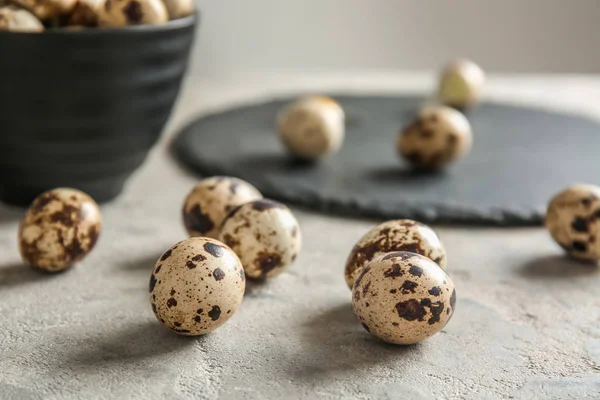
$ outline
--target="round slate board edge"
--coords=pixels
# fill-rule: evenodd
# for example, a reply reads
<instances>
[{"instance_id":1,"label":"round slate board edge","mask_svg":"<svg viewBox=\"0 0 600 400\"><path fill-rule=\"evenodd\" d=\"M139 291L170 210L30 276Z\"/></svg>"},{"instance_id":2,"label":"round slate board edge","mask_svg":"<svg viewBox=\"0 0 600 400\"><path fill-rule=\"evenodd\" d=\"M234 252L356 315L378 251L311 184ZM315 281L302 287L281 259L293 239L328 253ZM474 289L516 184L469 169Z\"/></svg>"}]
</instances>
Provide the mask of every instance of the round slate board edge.
<instances>
[{"instance_id":1,"label":"round slate board edge","mask_svg":"<svg viewBox=\"0 0 600 400\"><path fill-rule=\"evenodd\" d=\"M200 120L205 120L213 118L217 118L225 114L245 109L264 106L272 103L283 102L290 103L297 99L316 94L313 90L305 92L298 92L291 94L283 94L259 99L255 101L243 101L227 107L218 107L217 109L195 115L181 128L179 133L186 131L194 125ZM558 109L551 107L536 106L532 104L524 104L485 99L482 104L524 110L530 110L555 116L574 117L592 120L596 122L600 122L600 118L588 113L577 113ZM347 92L329 92L322 95L335 99L339 97L352 97L361 98L376 97L392 99L406 97L420 97L423 101L423 106L434 104L427 102L429 98L426 93L415 93L411 92L407 93L365 92L360 91L359 93ZM462 111L468 118L471 109L467 109ZM476 106L471 110L475 110L480 106ZM175 142L178 134L174 136Z\"/></svg>"},{"instance_id":2,"label":"round slate board edge","mask_svg":"<svg viewBox=\"0 0 600 400\"><path fill-rule=\"evenodd\" d=\"M394 209L377 202L364 203L351 198L342 200L323 196L316 191L298 187L292 188L274 184L263 179L258 182L233 169L204 162L186 146L185 136L194 135L193 128L201 121L206 122L230 113L251 108L259 108L274 103L290 102L304 94L300 93L295 96L287 95L276 96L258 101L237 104L232 107L221 109L197 116L179 131L171 143L170 150L173 157L179 161L182 167L204 176L223 175L235 176L250 181L267 197L305 208L335 215L379 219L410 218L424 222L444 225L448 224L470 226L539 226L544 222L545 206L532 206L474 207L468 209L452 204L441 202L412 203L405 201L397 201ZM529 110L550 116L562 116L570 118L579 118L595 122L599 121L587 115L581 115L564 111L526 105L505 103L498 101L485 101L484 106L499 106L506 109ZM358 94L341 92L328 95L334 98L340 97L344 98L353 97L360 98L376 96L376 97L394 99L407 96L390 93L362 93Z\"/></svg>"},{"instance_id":3,"label":"round slate board edge","mask_svg":"<svg viewBox=\"0 0 600 400\"><path fill-rule=\"evenodd\" d=\"M325 197L313 191L290 189L264 182L260 183L252 182L265 197L274 199L282 202L332 215L367 218L372 219L388 219L405 218L412 219L425 223L432 223L443 225L457 224L468 226L496 226L505 227L542 225L543 217L543 211L537 210L516 209L494 210L464 210L451 205L439 204L429 204L416 207L408 202L403 202L403 212L388 209L384 206L376 203L369 205L361 204L353 198L345 201ZM241 179L246 177L226 168L207 164L203 162L190 153L188 148L183 145L183 141L173 140L170 146L170 152L176 160L181 161L182 168L187 168L203 177L216 176L235 176ZM191 134L188 129L195 123L191 123L180 131L177 136ZM220 112L209 116L220 114Z\"/></svg>"}]
</instances>

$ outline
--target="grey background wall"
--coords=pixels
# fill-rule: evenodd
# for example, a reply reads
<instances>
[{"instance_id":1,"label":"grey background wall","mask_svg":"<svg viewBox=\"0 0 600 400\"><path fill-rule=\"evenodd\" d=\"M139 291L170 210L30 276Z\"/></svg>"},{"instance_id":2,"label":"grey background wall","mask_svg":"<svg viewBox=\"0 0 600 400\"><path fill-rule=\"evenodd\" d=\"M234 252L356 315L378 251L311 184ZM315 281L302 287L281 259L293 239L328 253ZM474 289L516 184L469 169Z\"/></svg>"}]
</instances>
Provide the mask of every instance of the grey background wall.
<instances>
[{"instance_id":1,"label":"grey background wall","mask_svg":"<svg viewBox=\"0 0 600 400\"><path fill-rule=\"evenodd\" d=\"M193 72L212 77L231 77L268 71L290 71L324 69L395 69L412 70L431 69L458 55L474 58L488 70L504 72L555 72L600 73L600 0L198 0L202 14L202 23L193 62Z\"/></svg>"}]
</instances>

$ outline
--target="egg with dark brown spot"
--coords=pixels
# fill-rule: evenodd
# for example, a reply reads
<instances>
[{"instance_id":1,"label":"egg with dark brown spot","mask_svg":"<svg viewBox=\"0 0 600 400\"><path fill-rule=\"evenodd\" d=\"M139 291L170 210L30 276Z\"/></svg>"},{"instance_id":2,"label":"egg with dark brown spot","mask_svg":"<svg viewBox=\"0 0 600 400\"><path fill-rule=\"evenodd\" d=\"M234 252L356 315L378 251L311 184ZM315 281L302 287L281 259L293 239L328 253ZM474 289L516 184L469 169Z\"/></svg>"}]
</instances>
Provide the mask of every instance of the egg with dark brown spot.
<instances>
[{"instance_id":1,"label":"egg with dark brown spot","mask_svg":"<svg viewBox=\"0 0 600 400\"><path fill-rule=\"evenodd\" d=\"M168 12L165 5L162 0L106 0L103 6L99 8L98 19L100 27L122 27L131 25L150 24L158 24L166 22L169 20Z\"/></svg>"},{"instance_id":2,"label":"egg with dark brown spot","mask_svg":"<svg viewBox=\"0 0 600 400\"><path fill-rule=\"evenodd\" d=\"M73 10L65 19L65 25L71 27L94 27L98 25L98 17L101 9L104 5L105 0L79 0Z\"/></svg>"},{"instance_id":3,"label":"egg with dark brown spot","mask_svg":"<svg viewBox=\"0 0 600 400\"><path fill-rule=\"evenodd\" d=\"M93 249L100 233L102 224L100 210L96 202L87 194L75 189L65 188L57 188L44 193L37 197L28 210L19 228L19 248L23 261L32 267L52 272L56 272L64 270L81 260Z\"/></svg>"},{"instance_id":4,"label":"egg with dark brown spot","mask_svg":"<svg viewBox=\"0 0 600 400\"><path fill-rule=\"evenodd\" d=\"M437 234L431 227L409 219L400 219L385 222L371 229L358 241L347 258L345 270L345 277L347 285L351 289L357 276L369 262L379 255L391 252L404 251L420 254L433 260L442 268L446 267L447 257L445 247Z\"/></svg>"},{"instance_id":5,"label":"egg with dark brown spot","mask_svg":"<svg viewBox=\"0 0 600 400\"><path fill-rule=\"evenodd\" d=\"M272 278L280 273L287 267L293 263L301 248L302 238L299 225L291 210L284 205L274 201L263 199L244 204L237 209L224 221L221 231L220 239L230 246L237 253L241 260L247 276L251 278L260 279Z\"/></svg>"},{"instance_id":6,"label":"egg with dark brown spot","mask_svg":"<svg viewBox=\"0 0 600 400\"><path fill-rule=\"evenodd\" d=\"M396 144L397 152L410 164L416 168L426 170L438 170L465 157L471 150L473 139L471 125L465 116L460 112L448 107L440 106L433 106L422 109L417 117L399 133Z\"/></svg>"},{"instance_id":7,"label":"egg with dark brown spot","mask_svg":"<svg viewBox=\"0 0 600 400\"><path fill-rule=\"evenodd\" d=\"M189 236L202 236L214 238L218 238L223 221L229 213L242 204L263 198L261 193L249 183L238 178L222 176L216 176L200 180L188 194L184 202L182 213L183 221Z\"/></svg>"},{"instance_id":8,"label":"egg with dark brown spot","mask_svg":"<svg viewBox=\"0 0 600 400\"><path fill-rule=\"evenodd\" d=\"M178 243L169 249L158 259L151 274L149 287L151 307L157 319L168 328L179 334L190 336L202 335L213 331L229 320L240 306L245 292L245 275L239 258L228 246L214 239L198 237L194 237Z\"/></svg>"},{"instance_id":9,"label":"egg with dark brown spot","mask_svg":"<svg viewBox=\"0 0 600 400\"><path fill-rule=\"evenodd\" d=\"M545 225L554 240L574 258L592 261L600 260L600 187L586 184L577 184L562 191L552 198L548 206L545 221Z\"/></svg>"},{"instance_id":10,"label":"egg with dark brown spot","mask_svg":"<svg viewBox=\"0 0 600 400\"><path fill-rule=\"evenodd\" d=\"M449 321L455 312L456 292L452 280L437 264L428 258L414 253L396 252L378 256L364 268L354 284L352 300L354 312L369 333L388 343L407 345L420 342L440 331Z\"/></svg>"}]
</instances>

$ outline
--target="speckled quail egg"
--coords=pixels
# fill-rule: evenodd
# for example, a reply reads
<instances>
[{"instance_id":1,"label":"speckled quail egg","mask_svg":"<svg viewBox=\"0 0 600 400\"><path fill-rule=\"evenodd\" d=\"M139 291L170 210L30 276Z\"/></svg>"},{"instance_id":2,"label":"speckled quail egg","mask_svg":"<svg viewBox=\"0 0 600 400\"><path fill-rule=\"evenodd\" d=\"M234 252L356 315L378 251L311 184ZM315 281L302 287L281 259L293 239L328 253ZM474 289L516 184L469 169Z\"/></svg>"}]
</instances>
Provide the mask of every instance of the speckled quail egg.
<instances>
[{"instance_id":1,"label":"speckled quail egg","mask_svg":"<svg viewBox=\"0 0 600 400\"><path fill-rule=\"evenodd\" d=\"M439 86L438 97L441 102L447 105L460 109L464 109L477 103L481 98L485 82L485 73L477 64L469 60L460 59L453 62L446 66L442 72Z\"/></svg>"},{"instance_id":2,"label":"speckled quail egg","mask_svg":"<svg viewBox=\"0 0 600 400\"><path fill-rule=\"evenodd\" d=\"M176 19L185 17L194 13L196 5L195 4L195 0L164 0L165 5L168 11L170 19Z\"/></svg>"},{"instance_id":3,"label":"speckled quail egg","mask_svg":"<svg viewBox=\"0 0 600 400\"><path fill-rule=\"evenodd\" d=\"M98 16L101 8L104 4L104 0L79 0L73 10L66 19L66 25L72 27L94 27L98 25Z\"/></svg>"},{"instance_id":4,"label":"speckled quail egg","mask_svg":"<svg viewBox=\"0 0 600 400\"><path fill-rule=\"evenodd\" d=\"M11 2L27 9L32 12L35 16L41 20L45 20L58 17L72 11L78 0L11 0Z\"/></svg>"},{"instance_id":5,"label":"speckled quail egg","mask_svg":"<svg viewBox=\"0 0 600 400\"><path fill-rule=\"evenodd\" d=\"M455 310L456 296L454 284L445 271L429 258L410 252L392 252L377 257L366 266L358 277L354 285L352 302L354 311L366 330L385 342L405 345L418 343L440 331L450 320Z\"/></svg>"},{"instance_id":6,"label":"speckled quail egg","mask_svg":"<svg viewBox=\"0 0 600 400\"><path fill-rule=\"evenodd\" d=\"M424 108L413 122L399 133L397 144L397 150L399 154L416 168L431 170L437 170L452 162L460 159L468 154L472 146L473 136L470 124L466 117L460 112L448 107L438 106Z\"/></svg>"},{"instance_id":7,"label":"speckled quail egg","mask_svg":"<svg viewBox=\"0 0 600 400\"><path fill-rule=\"evenodd\" d=\"M221 225L228 213L242 204L263 198L261 193L252 185L240 179L232 177L217 176L201 180L188 194L184 203L182 212L184 224L190 236L204 236L218 239Z\"/></svg>"},{"instance_id":8,"label":"speckled quail egg","mask_svg":"<svg viewBox=\"0 0 600 400\"><path fill-rule=\"evenodd\" d=\"M98 15L99 25L103 27L121 27L130 25L149 24L160 24L168 21L168 12L162 0L106 0Z\"/></svg>"},{"instance_id":9,"label":"speckled quail egg","mask_svg":"<svg viewBox=\"0 0 600 400\"><path fill-rule=\"evenodd\" d=\"M93 199L87 194L75 189L65 188L58 188L46 192L37 197L28 210L19 230L19 246L21 255L24 262L33 267L51 272L58 272L68 268L85 257L94 247L101 230L101 215L99 207Z\"/></svg>"},{"instance_id":10,"label":"speckled quail egg","mask_svg":"<svg viewBox=\"0 0 600 400\"><path fill-rule=\"evenodd\" d=\"M572 256L577 259L595 261L600 259L600 187L584 184L577 184L566 189L557 194L550 202L547 209L545 224L553 239Z\"/></svg>"},{"instance_id":11,"label":"speckled quail egg","mask_svg":"<svg viewBox=\"0 0 600 400\"><path fill-rule=\"evenodd\" d=\"M291 154L301 159L315 160L334 153L340 149L344 140L345 122L344 112L340 105L332 99L325 97L318 96L299 100L283 110L278 117L278 129L280 139Z\"/></svg>"},{"instance_id":12,"label":"speckled quail egg","mask_svg":"<svg viewBox=\"0 0 600 400\"><path fill-rule=\"evenodd\" d=\"M388 221L377 226L366 233L355 245L348 257L345 269L345 277L348 287L352 288L356 278L365 266L376 257L382 254L398 251L407 251L419 254L431 259L443 269L446 265L446 251L440 239L434 230L428 226L409 219L402 219Z\"/></svg>"},{"instance_id":13,"label":"speckled quail egg","mask_svg":"<svg viewBox=\"0 0 600 400\"><path fill-rule=\"evenodd\" d=\"M157 261L151 275L149 287L151 307L157 319L168 328L177 333L190 336L206 334L218 328L231 318L242 302L245 290L245 275L240 261L234 252L224 244L214 239L194 237L180 242L168 249Z\"/></svg>"},{"instance_id":14,"label":"speckled quail egg","mask_svg":"<svg viewBox=\"0 0 600 400\"><path fill-rule=\"evenodd\" d=\"M16 32L40 32L44 30L43 24L30 12L24 9L8 5L9 6L0 6L0 30L4 30Z\"/></svg>"},{"instance_id":15,"label":"speckled quail egg","mask_svg":"<svg viewBox=\"0 0 600 400\"><path fill-rule=\"evenodd\" d=\"M286 267L294 262L301 248L302 241L300 229L297 220L289 209L284 205L274 201L263 199L244 204L232 212L225 220L221 230L220 239L232 248L240 258L247 276L256 279L272 278L282 272Z\"/></svg>"}]
</instances>

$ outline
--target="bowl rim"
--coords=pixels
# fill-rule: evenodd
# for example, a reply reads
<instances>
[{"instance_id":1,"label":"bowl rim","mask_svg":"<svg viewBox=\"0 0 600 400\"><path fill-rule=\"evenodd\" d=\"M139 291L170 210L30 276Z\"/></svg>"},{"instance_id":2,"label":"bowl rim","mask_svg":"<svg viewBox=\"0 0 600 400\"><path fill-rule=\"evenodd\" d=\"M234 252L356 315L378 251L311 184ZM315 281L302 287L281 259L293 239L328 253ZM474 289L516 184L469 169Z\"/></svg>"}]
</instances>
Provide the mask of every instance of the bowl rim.
<instances>
[{"instance_id":1,"label":"bowl rim","mask_svg":"<svg viewBox=\"0 0 600 400\"><path fill-rule=\"evenodd\" d=\"M24 32L0 30L0 35L11 36L42 36L85 35L96 36L118 34L156 32L163 32L176 30L193 26L201 20L201 14L199 10L195 10L193 14L158 24L146 24L132 25L121 27L96 27L81 29L71 29L65 28L51 29L47 29L41 32Z\"/></svg>"}]
</instances>

